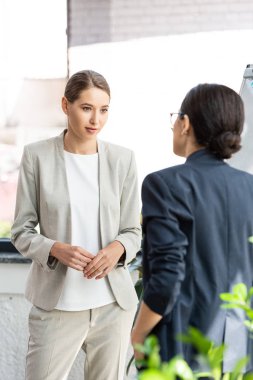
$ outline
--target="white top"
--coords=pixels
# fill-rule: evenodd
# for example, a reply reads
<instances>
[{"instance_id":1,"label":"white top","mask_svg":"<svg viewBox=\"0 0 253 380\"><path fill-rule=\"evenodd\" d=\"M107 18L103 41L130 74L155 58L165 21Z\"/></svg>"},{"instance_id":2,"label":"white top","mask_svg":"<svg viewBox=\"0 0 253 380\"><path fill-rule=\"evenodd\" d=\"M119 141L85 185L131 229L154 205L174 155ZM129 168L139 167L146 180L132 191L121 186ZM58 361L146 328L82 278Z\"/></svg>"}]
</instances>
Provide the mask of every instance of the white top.
<instances>
[{"instance_id":1,"label":"white top","mask_svg":"<svg viewBox=\"0 0 253 380\"><path fill-rule=\"evenodd\" d=\"M67 178L71 209L72 233L72 245L81 246L92 254L96 255L101 248L100 236L99 211L99 190L98 167L98 154L86 155L75 154L64 151ZM115 301L107 277L98 280L85 278L82 272L75 270L71 268L67 268L66 276L63 289L59 300L55 308L60 310L73 311L85 310L106 305Z\"/></svg>"}]
</instances>

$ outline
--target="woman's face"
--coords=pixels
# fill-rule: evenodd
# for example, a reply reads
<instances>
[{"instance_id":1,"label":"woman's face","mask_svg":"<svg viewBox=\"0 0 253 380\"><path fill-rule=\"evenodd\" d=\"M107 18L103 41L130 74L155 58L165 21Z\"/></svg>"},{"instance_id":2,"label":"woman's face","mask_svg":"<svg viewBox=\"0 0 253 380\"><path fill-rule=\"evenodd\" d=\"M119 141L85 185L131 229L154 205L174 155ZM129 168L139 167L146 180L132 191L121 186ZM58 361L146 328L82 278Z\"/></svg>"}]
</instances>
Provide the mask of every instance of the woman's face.
<instances>
[{"instance_id":1,"label":"woman's face","mask_svg":"<svg viewBox=\"0 0 253 380\"><path fill-rule=\"evenodd\" d=\"M106 122L108 118L108 111L110 99L108 94L104 91L98 88L94 87L88 89L81 92L78 99L72 103L68 102L65 96L62 101L62 106L63 110L68 117L68 131L72 134L77 138L84 140L89 139L96 139L97 134L101 131Z\"/></svg>"}]
</instances>

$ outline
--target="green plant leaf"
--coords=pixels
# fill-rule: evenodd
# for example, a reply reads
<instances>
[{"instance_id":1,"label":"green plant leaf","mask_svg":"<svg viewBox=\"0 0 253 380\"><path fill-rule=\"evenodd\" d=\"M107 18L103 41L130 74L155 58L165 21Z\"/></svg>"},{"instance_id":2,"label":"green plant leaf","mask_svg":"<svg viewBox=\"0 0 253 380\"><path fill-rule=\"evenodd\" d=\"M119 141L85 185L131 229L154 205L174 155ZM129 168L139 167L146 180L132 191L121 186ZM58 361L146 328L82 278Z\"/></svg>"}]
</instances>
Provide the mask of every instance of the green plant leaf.
<instances>
[{"instance_id":1,"label":"green plant leaf","mask_svg":"<svg viewBox=\"0 0 253 380\"><path fill-rule=\"evenodd\" d=\"M161 360L160 357L159 352L153 351L149 356L147 362L149 368L157 368L157 369L159 368L161 364Z\"/></svg>"},{"instance_id":2,"label":"green plant leaf","mask_svg":"<svg viewBox=\"0 0 253 380\"><path fill-rule=\"evenodd\" d=\"M236 294L239 298L241 300L245 302L247 301L247 288L245 284L243 283L239 283L233 286L233 292L235 296Z\"/></svg>"},{"instance_id":3,"label":"green plant leaf","mask_svg":"<svg viewBox=\"0 0 253 380\"><path fill-rule=\"evenodd\" d=\"M145 350L146 354L150 354L154 351L159 352L159 348L160 349L157 337L155 335L151 335L147 337L144 343Z\"/></svg>"},{"instance_id":4,"label":"green plant leaf","mask_svg":"<svg viewBox=\"0 0 253 380\"><path fill-rule=\"evenodd\" d=\"M243 380L253 380L253 373L248 373L244 375L243 376Z\"/></svg>"},{"instance_id":5,"label":"green plant leaf","mask_svg":"<svg viewBox=\"0 0 253 380\"><path fill-rule=\"evenodd\" d=\"M253 236L250 236L248 239L249 242L252 243L253 243Z\"/></svg>"},{"instance_id":6,"label":"green plant leaf","mask_svg":"<svg viewBox=\"0 0 253 380\"><path fill-rule=\"evenodd\" d=\"M244 320L244 325L248 328L250 332L253 332L253 320L252 322L247 320L245 322Z\"/></svg>"},{"instance_id":7,"label":"green plant leaf","mask_svg":"<svg viewBox=\"0 0 253 380\"><path fill-rule=\"evenodd\" d=\"M142 353L144 353L145 355L146 351L145 346L141 344L137 343L135 344L134 345L134 349L139 352Z\"/></svg>"},{"instance_id":8,"label":"green plant leaf","mask_svg":"<svg viewBox=\"0 0 253 380\"><path fill-rule=\"evenodd\" d=\"M231 374L230 379L231 380L237 380L239 375L241 374L249 359L248 357L243 357L245 358L240 359L236 364Z\"/></svg>"},{"instance_id":9,"label":"green plant leaf","mask_svg":"<svg viewBox=\"0 0 253 380\"><path fill-rule=\"evenodd\" d=\"M184 359L180 358L182 357L175 356L177 357L172 358L167 365L162 367L162 370L165 375L166 373L166 379L170 380L174 377L175 378L179 378L185 380L194 380L194 375L191 369Z\"/></svg>"},{"instance_id":10,"label":"green plant leaf","mask_svg":"<svg viewBox=\"0 0 253 380\"><path fill-rule=\"evenodd\" d=\"M236 298L234 294L228 293L221 293L220 295L220 299L224 301L234 303L232 302L237 302L238 300L237 296Z\"/></svg>"},{"instance_id":11,"label":"green plant leaf","mask_svg":"<svg viewBox=\"0 0 253 380\"><path fill-rule=\"evenodd\" d=\"M239 303L235 303L223 304L220 306L222 309L232 309L237 308L244 309L242 310L248 309L247 305L245 305L241 303L237 302Z\"/></svg>"},{"instance_id":12,"label":"green plant leaf","mask_svg":"<svg viewBox=\"0 0 253 380\"><path fill-rule=\"evenodd\" d=\"M224 352L226 348L224 344L221 345L216 347L213 347L209 350L208 355L209 362L211 369L217 369L217 367L220 371L222 360L223 360Z\"/></svg>"},{"instance_id":13,"label":"green plant leaf","mask_svg":"<svg viewBox=\"0 0 253 380\"><path fill-rule=\"evenodd\" d=\"M248 292L248 295L247 300L249 301L253 295L253 287L251 287Z\"/></svg>"},{"instance_id":14,"label":"green plant leaf","mask_svg":"<svg viewBox=\"0 0 253 380\"><path fill-rule=\"evenodd\" d=\"M179 339L185 343L191 343L198 351L199 352L203 354L207 354L207 353L214 343L211 341L202 334L197 328L193 327L189 327L188 330L187 334L180 334L178 335L178 339Z\"/></svg>"},{"instance_id":15,"label":"green plant leaf","mask_svg":"<svg viewBox=\"0 0 253 380\"><path fill-rule=\"evenodd\" d=\"M253 310L252 309L248 309L247 311L246 309L246 313L249 319L253 320Z\"/></svg>"},{"instance_id":16,"label":"green plant leaf","mask_svg":"<svg viewBox=\"0 0 253 380\"><path fill-rule=\"evenodd\" d=\"M148 369L141 372L138 377L139 380L170 380L163 374L162 374L160 370L154 369Z\"/></svg>"},{"instance_id":17,"label":"green plant leaf","mask_svg":"<svg viewBox=\"0 0 253 380\"><path fill-rule=\"evenodd\" d=\"M215 380L220 380L222 376L222 371L221 366L219 367L213 368L212 371L212 378Z\"/></svg>"},{"instance_id":18,"label":"green plant leaf","mask_svg":"<svg viewBox=\"0 0 253 380\"><path fill-rule=\"evenodd\" d=\"M211 372L197 372L199 373L195 373L195 378L199 379L203 378L207 379L205 378L212 378L212 376Z\"/></svg>"}]
</instances>

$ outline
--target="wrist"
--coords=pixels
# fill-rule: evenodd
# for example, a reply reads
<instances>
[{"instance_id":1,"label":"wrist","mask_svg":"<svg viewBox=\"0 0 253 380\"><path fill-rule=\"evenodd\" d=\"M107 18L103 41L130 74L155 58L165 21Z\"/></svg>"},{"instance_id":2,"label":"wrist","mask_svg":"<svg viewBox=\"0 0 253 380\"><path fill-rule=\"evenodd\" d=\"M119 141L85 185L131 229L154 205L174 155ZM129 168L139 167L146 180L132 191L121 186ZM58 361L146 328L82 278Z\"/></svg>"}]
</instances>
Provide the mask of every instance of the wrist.
<instances>
[{"instance_id":1,"label":"wrist","mask_svg":"<svg viewBox=\"0 0 253 380\"><path fill-rule=\"evenodd\" d=\"M138 342L139 343L143 343L145 341L147 334L143 332L136 330L138 329L133 328L131 335L131 339L132 343Z\"/></svg>"},{"instance_id":2,"label":"wrist","mask_svg":"<svg viewBox=\"0 0 253 380\"><path fill-rule=\"evenodd\" d=\"M123 264L124 264L126 257L126 251L124 246L120 241L116 240L113 242L116 243L119 249L119 256L120 254L118 261L118 263Z\"/></svg>"},{"instance_id":3,"label":"wrist","mask_svg":"<svg viewBox=\"0 0 253 380\"><path fill-rule=\"evenodd\" d=\"M57 247L59 243L57 242L55 242L52 246L50 250L49 255L50 257L54 257L57 258Z\"/></svg>"}]
</instances>

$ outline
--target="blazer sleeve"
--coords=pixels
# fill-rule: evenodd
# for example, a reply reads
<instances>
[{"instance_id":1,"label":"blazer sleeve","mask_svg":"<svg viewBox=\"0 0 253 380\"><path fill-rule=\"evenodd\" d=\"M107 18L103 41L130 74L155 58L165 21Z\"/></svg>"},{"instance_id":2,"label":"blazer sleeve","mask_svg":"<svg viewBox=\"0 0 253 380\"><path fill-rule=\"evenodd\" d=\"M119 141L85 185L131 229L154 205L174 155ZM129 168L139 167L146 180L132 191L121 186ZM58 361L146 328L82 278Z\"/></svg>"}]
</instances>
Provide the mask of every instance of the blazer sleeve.
<instances>
[{"instance_id":1,"label":"blazer sleeve","mask_svg":"<svg viewBox=\"0 0 253 380\"><path fill-rule=\"evenodd\" d=\"M54 265L50 265L49 260L49 253L51 248L55 241L47 238L36 231L36 227L39 222L39 211L33 163L31 155L27 147L25 146L20 167L16 201L15 218L12 228L11 235L11 241L17 249L22 255L31 259L43 267L44 270L49 271L54 269Z\"/></svg>"},{"instance_id":2,"label":"blazer sleeve","mask_svg":"<svg viewBox=\"0 0 253 380\"><path fill-rule=\"evenodd\" d=\"M142 190L142 197L143 207L142 211L143 217L143 226L144 242L143 247L144 261L146 264L147 274L145 284L143 299L150 309L161 315L168 314L172 309L175 303L180 290L180 286L185 276L185 258L188 241L184 233L180 228L178 216L180 213L180 206L174 198L169 187L158 173L153 173L146 177L143 183Z\"/></svg>"},{"instance_id":3,"label":"blazer sleeve","mask_svg":"<svg viewBox=\"0 0 253 380\"><path fill-rule=\"evenodd\" d=\"M119 241L125 248L125 253L126 257L125 259L124 266L126 266L129 262L133 260L137 253L140 249L141 239L140 212L139 198L138 191L138 184L137 171L134 154L135 153L131 152L131 158L129 167L127 175L125 179L121 196L120 205L120 220L119 233L116 237L115 240Z\"/></svg>"}]
</instances>

